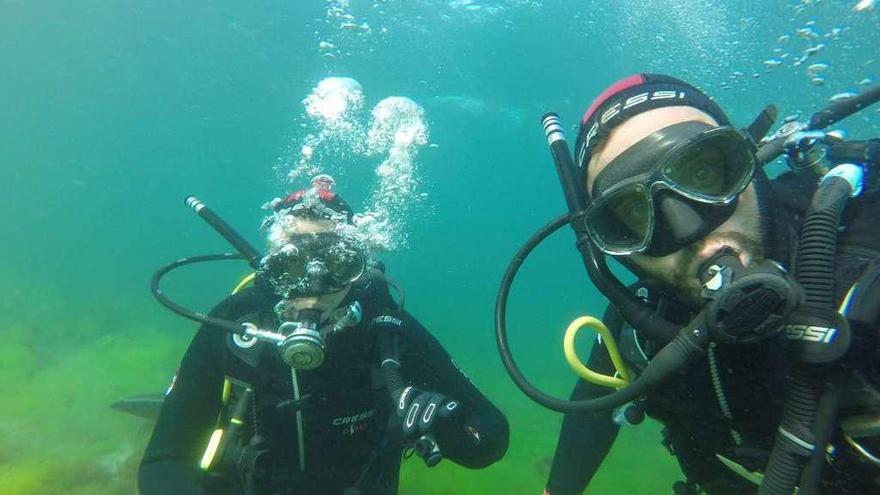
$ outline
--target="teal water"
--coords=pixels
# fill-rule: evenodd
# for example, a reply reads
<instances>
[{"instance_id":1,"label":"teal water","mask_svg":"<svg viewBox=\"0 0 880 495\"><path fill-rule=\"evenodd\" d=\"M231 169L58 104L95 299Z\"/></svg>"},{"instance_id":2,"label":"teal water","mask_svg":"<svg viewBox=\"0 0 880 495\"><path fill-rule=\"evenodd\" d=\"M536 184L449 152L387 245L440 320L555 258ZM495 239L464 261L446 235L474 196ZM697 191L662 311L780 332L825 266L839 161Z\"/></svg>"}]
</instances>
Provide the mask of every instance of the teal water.
<instances>
[{"instance_id":1,"label":"teal water","mask_svg":"<svg viewBox=\"0 0 880 495\"><path fill-rule=\"evenodd\" d=\"M565 208L537 118L554 109L572 126L600 89L628 73L658 71L688 79L716 97L737 124L745 125L765 103L777 103L783 116L818 109L837 93L859 90L861 82L880 78L878 10L852 11L857 0L769 2L671 0L602 2L449 0L248 2L82 0L77 2L0 0L0 225L3 326L0 330L0 494L133 493L136 465L152 425L112 411L107 406L125 395L164 390L195 327L155 305L147 291L150 274L159 266L185 255L225 251L228 246L182 205L185 195L197 194L258 245L262 204L292 187L278 178L277 170L304 139L302 99L326 76L351 76L363 86L367 109L386 96L403 95L424 106L432 146L421 147L414 162L425 199L405 222L408 245L384 255L391 275L407 289L409 309L431 329L482 389L507 413L513 427L508 457L486 471L468 471L447 463L432 471L414 462L405 463L401 494L541 493L552 456L561 417L529 402L508 380L495 351L492 313L497 285L510 257L531 232ZM575 315L601 313L605 302L587 283L567 234L561 234L535 253L515 287L510 310L512 342L525 369L542 388L567 395L574 381L561 356L561 330ZM656 424L625 431L587 493L666 493L681 473L660 444ZM169 282L168 289L190 305L208 310L246 270L235 264L188 271ZM340 192L356 205L366 202L375 188L376 157L359 157L348 168L334 162ZM878 136L880 116L873 108L842 124L855 137ZM812 83L809 65L825 63L822 86ZM793 61L821 43L819 52L797 66Z\"/></svg>"}]
</instances>

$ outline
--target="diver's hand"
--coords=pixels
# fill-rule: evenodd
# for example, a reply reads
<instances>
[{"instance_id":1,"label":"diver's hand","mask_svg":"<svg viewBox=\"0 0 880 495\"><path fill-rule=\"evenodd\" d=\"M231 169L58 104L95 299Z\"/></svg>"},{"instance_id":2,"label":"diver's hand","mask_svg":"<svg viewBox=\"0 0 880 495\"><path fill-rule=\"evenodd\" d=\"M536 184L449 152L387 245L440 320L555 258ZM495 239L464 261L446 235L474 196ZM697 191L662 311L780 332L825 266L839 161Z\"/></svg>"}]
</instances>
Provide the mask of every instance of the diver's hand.
<instances>
[{"instance_id":1,"label":"diver's hand","mask_svg":"<svg viewBox=\"0 0 880 495\"><path fill-rule=\"evenodd\" d=\"M462 407L460 403L436 392L424 391L414 387L407 387L400 396L397 406L397 413L402 423L403 434L408 441L415 442L425 435L429 435L433 437L442 449L446 442L453 441L464 433Z\"/></svg>"}]
</instances>

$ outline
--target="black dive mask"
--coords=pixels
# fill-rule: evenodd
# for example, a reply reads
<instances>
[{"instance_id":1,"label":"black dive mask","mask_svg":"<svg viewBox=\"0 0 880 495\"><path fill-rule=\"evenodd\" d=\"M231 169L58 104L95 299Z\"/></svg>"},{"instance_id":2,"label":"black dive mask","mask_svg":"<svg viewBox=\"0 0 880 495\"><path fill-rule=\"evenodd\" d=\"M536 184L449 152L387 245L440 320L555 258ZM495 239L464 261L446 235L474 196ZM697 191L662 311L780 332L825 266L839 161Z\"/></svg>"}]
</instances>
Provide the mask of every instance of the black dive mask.
<instances>
[{"instance_id":1,"label":"black dive mask","mask_svg":"<svg viewBox=\"0 0 880 495\"><path fill-rule=\"evenodd\" d=\"M285 299L290 299L298 297L318 296L342 290L363 275L365 268L365 257L363 249L355 242L332 232L293 235L288 244L264 257L261 261L257 276L269 285L276 294Z\"/></svg>"},{"instance_id":2,"label":"black dive mask","mask_svg":"<svg viewBox=\"0 0 880 495\"><path fill-rule=\"evenodd\" d=\"M612 160L596 177L591 190L593 200L585 216L587 232L597 247L609 255L624 255L643 253L650 256L665 256L698 240L719 226L734 213L738 196L750 182L756 166L753 143L746 134L730 127L714 127L701 122L689 121L666 127L644 138Z\"/></svg>"}]
</instances>

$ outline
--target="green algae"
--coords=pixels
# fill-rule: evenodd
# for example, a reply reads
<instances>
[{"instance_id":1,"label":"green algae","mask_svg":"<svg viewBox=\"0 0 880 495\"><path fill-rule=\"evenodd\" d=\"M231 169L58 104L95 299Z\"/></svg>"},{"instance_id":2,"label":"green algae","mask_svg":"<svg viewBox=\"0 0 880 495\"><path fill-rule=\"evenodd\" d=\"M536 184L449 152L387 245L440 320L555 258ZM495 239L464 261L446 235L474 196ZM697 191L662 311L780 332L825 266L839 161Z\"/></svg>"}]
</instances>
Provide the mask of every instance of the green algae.
<instances>
[{"instance_id":1,"label":"green algae","mask_svg":"<svg viewBox=\"0 0 880 495\"><path fill-rule=\"evenodd\" d=\"M160 389L172 374L187 341L162 335L149 326L112 333L108 327L92 320L83 320L78 329L76 323L67 327L78 340L62 339L55 330L20 323L0 350L0 380L4 385L4 394L0 395L0 410L4 411L0 426L0 494L130 494L135 492L136 468L151 427L138 419L114 412L107 406L135 390ZM50 336L67 345L38 346L36 342L53 342Z\"/></svg>"},{"instance_id":2,"label":"green algae","mask_svg":"<svg viewBox=\"0 0 880 495\"><path fill-rule=\"evenodd\" d=\"M140 392L160 390L166 386L188 342L189 335L158 332L147 324L111 334L93 321L83 320L83 328L74 333L85 341L74 347L50 349L42 358L26 337L2 347L0 377L7 386L7 393L0 397L0 408L6 412L0 428L0 494L129 494L135 492L137 464L153 425L149 422L110 410L108 406L120 398ZM475 364L475 382L506 412L511 424L511 445L505 459L483 470L467 470L447 461L430 470L415 458L403 463L400 494L414 495L441 494L540 493L549 471L561 417L527 401L500 371L471 356L464 356L462 362ZM641 493L665 493L678 475L678 469L659 444L658 426L651 424L625 430L591 486L590 494ZM18 332L26 336L35 332Z\"/></svg>"}]
</instances>

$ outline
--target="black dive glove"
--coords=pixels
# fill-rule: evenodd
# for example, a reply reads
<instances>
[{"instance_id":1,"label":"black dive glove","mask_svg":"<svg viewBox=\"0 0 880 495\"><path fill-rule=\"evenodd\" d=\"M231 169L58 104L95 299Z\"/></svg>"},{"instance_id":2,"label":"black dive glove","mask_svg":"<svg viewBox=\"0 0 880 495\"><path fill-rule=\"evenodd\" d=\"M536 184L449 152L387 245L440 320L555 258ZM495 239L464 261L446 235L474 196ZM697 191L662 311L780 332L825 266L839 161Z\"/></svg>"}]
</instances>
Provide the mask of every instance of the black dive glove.
<instances>
[{"instance_id":1,"label":"black dive glove","mask_svg":"<svg viewBox=\"0 0 880 495\"><path fill-rule=\"evenodd\" d=\"M458 402L436 392L424 391L414 387L407 387L400 396L397 406L397 414L401 421L403 433L406 439L413 444L414 449L425 461L428 466L436 465L442 458L441 450L444 446L460 440L465 433L463 422L462 405Z\"/></svg>"}]
</instances>

